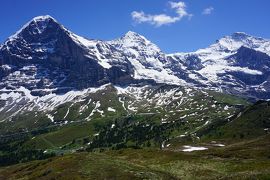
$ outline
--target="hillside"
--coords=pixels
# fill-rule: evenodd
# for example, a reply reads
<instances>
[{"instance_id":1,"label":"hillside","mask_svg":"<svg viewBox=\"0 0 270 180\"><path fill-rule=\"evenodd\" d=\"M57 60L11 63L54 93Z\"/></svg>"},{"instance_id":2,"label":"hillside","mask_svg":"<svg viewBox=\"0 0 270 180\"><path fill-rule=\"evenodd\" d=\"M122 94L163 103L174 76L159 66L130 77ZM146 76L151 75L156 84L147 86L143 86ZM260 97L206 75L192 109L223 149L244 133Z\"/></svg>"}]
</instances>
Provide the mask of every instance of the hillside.
<instances>
[{"instance_id":1,"label":"hillside","mask_svg":"<svg viewBox=\"0 0 270 180\"><path fill-rule=\"evenodd\" d=\"M27 178L32 179L47 179L51 178L64 179L67 177L77 179L166 179L267 179L270 177L269 144L269 136L255 140L251 142L247 141L240 144L233 144L227 147L202 152L186 153L181 152L159 151L150 149L140 150L129 149L114 151L110 151L103 153L78 153L49 159L40 161L34 161L29 163L12 166L0 169L0 178L5 180L7 176L11 179ZM257 147L260 147L259 151Z\"/></svg>"}]
</instances>

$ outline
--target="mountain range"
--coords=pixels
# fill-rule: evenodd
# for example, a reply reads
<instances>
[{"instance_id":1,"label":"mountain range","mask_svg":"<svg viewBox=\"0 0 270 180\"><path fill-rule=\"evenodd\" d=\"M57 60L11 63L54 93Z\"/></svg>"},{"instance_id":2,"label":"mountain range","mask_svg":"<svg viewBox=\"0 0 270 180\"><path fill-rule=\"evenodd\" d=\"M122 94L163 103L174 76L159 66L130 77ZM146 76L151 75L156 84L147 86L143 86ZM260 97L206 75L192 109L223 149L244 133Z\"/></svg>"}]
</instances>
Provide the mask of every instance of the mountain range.
<instances>
[{"instance_id":1,"label":"mountain range","mask_svg":"<svg viewBox=\"0 0 270 180\"><path fill-rule=\"evenodd\" d=\"M154 44L141 35L134 32L129 31L121 38L110 41L105 41L88 39L77 35L71 32L53 18L49 16L40 16L33 19L22 27L23 28L10 37L0 46L0 60L1 64L0 77L2 79L1 88L10 87L18 87L22 86L30 90L32 94L42 95L53 92L66 92L72 89L84 89L90 87L95 87L109 83L121 85L137 84L143 82L161 83L203 88L243 95L260 99L269 99L269 92L268 81L269 71L270 40L251 36L244 33L238 32L222 38L215 43L205 49L201 49L195 52L167 54L163 52Z\"/></svg>"},{"instance_id":2,"label":"mountain range","mask_svg":"<svg viewBox=\"0 0 270 180\"><path fill-rule=\"evenodd\" d=\"M0 46L0 167L14 164L18 165L0 168L0 179L18 179L22 178L33 179L64 179L68 177L76 179L183 179L215 179L270 178L269 152L270 114L269 106L270 92L270 40L252 36L242 32L237 32L219 39L209 47L192 52L165 53L156 45L141 35L130 31L118 39L107 41L90 39L74 34L49 15L34 17ZM25 164L16 163L31 161ZM202 151L197 153L191 151Z\"/></svg>"},{"instance_id":3,"label":"mountain range","mask_svg":"<svg viewBox=\"0 0 270 180\"><path fill-rule=\"evenodd\" d=\"M79 119L88 119L96 112L103 116L102 112L107 108L117 109L116 103L98 110L102 97L93 102L88 98L89 94L109 89L119 95L132 96L132 101L126 102L119 97L118 102L126 113L134 112L138 113L138 109L142 109L141 104L145 103L153 106L166 105L174 102L178 94L181 99L178 106L184 102L183 96L190 96L189 92L205 94L209 91L235 95L254 100L259 99L266 99L270 97L269 90L270 60L270 40L251 36L240 32L222 38L207 48L196 51L197 52L166 54L154 44L141 35L130 31L120 38L109 41L105 41L89 39L74 34L49 15L35 17L27 23L17 32L6 40L0 47L0 103L0 122L17 121L20 116L35 113L35 117L42 114L49 120L54 121L56 116L58 120L71 121ZM84 109L77 109L79 115L68 118L70 109L77 104L79 106L87 106L92 103L92 111L83 113ZM58 107L67 106L66 112L59 115ZM148 96L148 102L142 102ZM155 99L159 96L162 101Z\"/></svg>"}]
</instances>

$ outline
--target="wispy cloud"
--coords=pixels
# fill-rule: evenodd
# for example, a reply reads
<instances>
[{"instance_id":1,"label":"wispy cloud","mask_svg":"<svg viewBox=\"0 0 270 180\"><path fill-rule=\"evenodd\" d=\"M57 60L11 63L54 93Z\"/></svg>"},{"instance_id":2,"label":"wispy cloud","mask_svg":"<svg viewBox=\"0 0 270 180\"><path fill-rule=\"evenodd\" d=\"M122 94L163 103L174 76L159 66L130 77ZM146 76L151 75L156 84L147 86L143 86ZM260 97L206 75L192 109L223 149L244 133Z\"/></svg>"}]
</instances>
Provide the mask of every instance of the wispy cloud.
<instances>
[{"instance_id":1,"label":"wispy cloud","mask_svg":"<svg viewBox=\"0 0 270 180\"><path fill-rule=\"evenodd\" d=\"M207 7L209 8L205 8L202 13L204 15L210 15L214 10L214 8L212 7Z\"/></svg>"},{"instance_id":2,"label":"wispy cloud","mask_svg":"<svg viewBox=\"0 0 270 180\"><path fill-rule=\"evenodd\" d=\"M181 20L182 18L186 17L190 18L194 15L188 13L187 10L186 4L185 3L180 1L181 2L169 2L169 5L172 10L174 10L177 15L176 16L172 16L162 13L164 14L146 14L142 11L138 12L139 11L133 11L131 14L133 20L137 23L148 23L157 27L159 27L163 25L166 25L174 23Z\"/></svg>"}]
</instances>

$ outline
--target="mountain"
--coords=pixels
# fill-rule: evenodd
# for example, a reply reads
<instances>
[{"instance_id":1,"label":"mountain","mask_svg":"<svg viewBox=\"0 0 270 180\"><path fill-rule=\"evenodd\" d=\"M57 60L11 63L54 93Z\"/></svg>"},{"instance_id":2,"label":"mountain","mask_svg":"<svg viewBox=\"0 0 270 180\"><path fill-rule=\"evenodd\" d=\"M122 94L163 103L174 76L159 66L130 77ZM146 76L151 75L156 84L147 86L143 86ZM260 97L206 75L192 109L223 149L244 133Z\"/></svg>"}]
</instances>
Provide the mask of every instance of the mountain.
<instances>
[{"instance_id":1,"label":"mountain","mask_svg":"<svg viewBox=\"0 0 270 180\"><path fill-rule=\"evenodd\" d=\"M167 55L173 64L178 63L179 69L184 69L186 76L194 81L195 86L199 87L203 85L209 88L240 95L245 96L268 99L269 97L269 84L268 86L269 69L270 41L266 39L254 37L246 34L238 32L220 39L214 44L207 48L198 50L198 51L190 53L178 53Z\"/></svg>"},{"instance_id":2,"label":"mountain","mask_svg":"<svg viewBox=\"0 0 270 180\"><path fill-rule=\"evenodd\" d=\"M172 70L166 67L166 62L167 60L165 55L156 45L152 43L144 37L134 32L128 31L124 36L119 39L107 42L123 53L129 62L130 62L133 67L134 71L133 76L136 79L152 79L159 83L179 84L183 84L186 82L181 79L175 76Z\"/></svg>"},{"instance_id":3,"label":"mountain","mask_svg":"<svg viewBox=\"0 0 270 180\"><path fill-rule=\"evenodd\" d=\"M8 39L2 46L0 52L1 56L1 78L3 83L2 87L10 86L11 87L17 87L22 86L33 91L39 92L60 90L80 89L92 86L98 86L110 82L114 82L122 78L121 82L130 78L128 73L130 69L128 63L124 60L122 53L116 50L111 46L100 41L92 40L88 40L72 33L62 26L56 20L49 16L41 16L35 18L28 23L19 31ZM101 59L112 61L116 64L113 68L108 68L109 64ZM120 64L116 63L121 60Z\"/></svg>"}]
</instances>

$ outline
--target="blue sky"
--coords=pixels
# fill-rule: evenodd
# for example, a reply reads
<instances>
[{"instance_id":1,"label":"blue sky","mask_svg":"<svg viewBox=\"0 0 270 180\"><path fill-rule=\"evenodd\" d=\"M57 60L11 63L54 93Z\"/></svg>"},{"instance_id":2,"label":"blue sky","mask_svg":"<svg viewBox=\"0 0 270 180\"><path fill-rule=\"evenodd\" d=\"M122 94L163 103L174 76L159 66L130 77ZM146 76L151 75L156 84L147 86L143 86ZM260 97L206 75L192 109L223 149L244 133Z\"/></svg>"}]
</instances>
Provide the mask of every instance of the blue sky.
<instances>
[{"instance_id":1,"label":"blue sky","mask_svg":"<svg viewBox=\"0 0 270 180\"><path fill-rule=\"evenodd\" d=\"M48 0L44 1L38 0L7 0L0 3L0 41L1 43L28 21L36 16L48 14L52 16L70 30L79 35L94 39L110 40L121 36L130 30L141 34L159 46L165 53L192 51L206 47L221 37L231 34L238 31L245 32L252 35L264 37L270 39L270 0L170 0L88 0Z\"/></svg>"}]
</instances>

